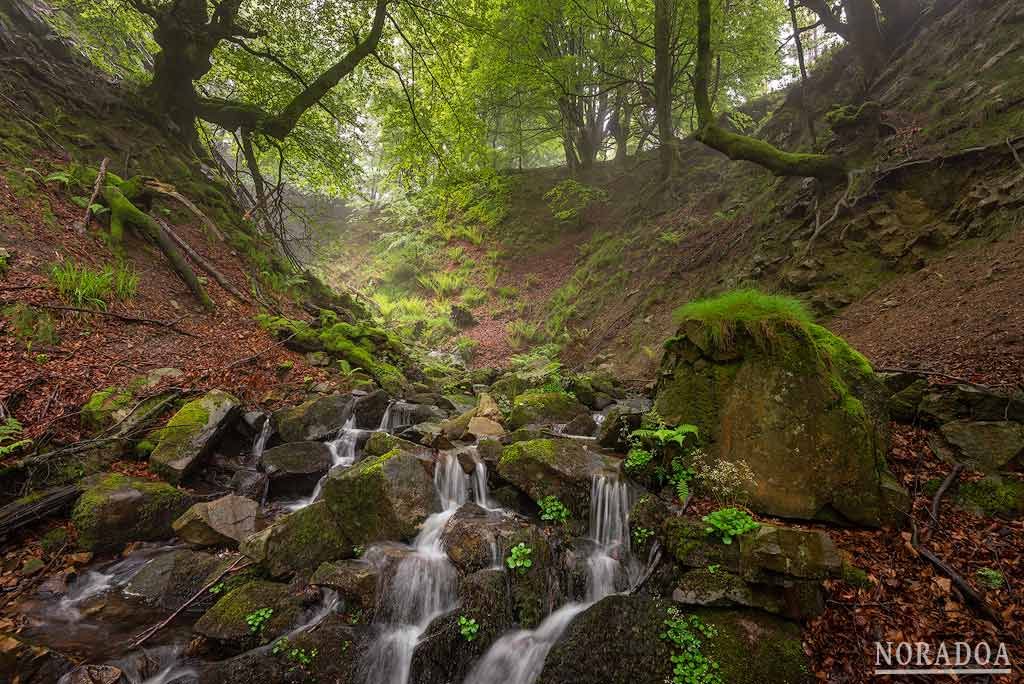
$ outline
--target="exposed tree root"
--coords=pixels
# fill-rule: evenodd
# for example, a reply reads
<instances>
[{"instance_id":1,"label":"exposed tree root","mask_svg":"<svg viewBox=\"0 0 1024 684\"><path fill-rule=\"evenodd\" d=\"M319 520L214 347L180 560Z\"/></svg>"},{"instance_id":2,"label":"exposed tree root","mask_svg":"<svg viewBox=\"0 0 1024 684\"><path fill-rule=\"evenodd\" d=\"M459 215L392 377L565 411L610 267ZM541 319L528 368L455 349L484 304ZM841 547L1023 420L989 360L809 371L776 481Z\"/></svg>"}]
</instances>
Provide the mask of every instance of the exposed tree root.
<instances>
[{"instance_id":1,"label":"exposed tree root","mask_svg":"<svg viewBox=\"0 0 1024 684\"><path fill-rule=\"evenodd\" d=\"M204 271L214 278L222 288L242 303L249 301L228 281L226 277L207 261L203 258L163 220L157 218L157 221L167 235Z\"/></svg>"},{"instance_id":2,"label":"exposed tree root","mask_svg":"<svg viewBox=\"0 0 1024 684\"><path fill-rule=\"evenodd\" d=\"M194 334L176 327L176 324L181 320L169 321L163 321L149 318L129 316L101 310L59 305L41 304L34 304L31 306L59 311L67 311L98 315L117 319L129 323L134 323L159 327L164 327L184 336L199 337Z\"/></svg>"},{"instance_id":3,"label":"exposed tree root","mask_svg":"<svg viewBox=\"0 0 1024 684\"><path fill-rule=\"evenodd\" d=\"M99 196L105 181L109 159L104 157L100 165L94 185L92 193L88 201L84 217L77 227L78 233L84 234L92 218L92 208Z\"/></svg>"},{"instance_id":4,"label":"exposed tree root","mask_svg":"<svg viewBox=\"0 0 1024 684\"><path fill-rule=\"evenodd\" d=\"M201 220L208 230L210 230L217 239L224 241L225 237L213 221L208 217L193 203L188 199L179 193L174 187L170 185L151 178L145 178L144 183L146 190L175 199L192 212L195 216Z\"/></svg>"}]
</instances>

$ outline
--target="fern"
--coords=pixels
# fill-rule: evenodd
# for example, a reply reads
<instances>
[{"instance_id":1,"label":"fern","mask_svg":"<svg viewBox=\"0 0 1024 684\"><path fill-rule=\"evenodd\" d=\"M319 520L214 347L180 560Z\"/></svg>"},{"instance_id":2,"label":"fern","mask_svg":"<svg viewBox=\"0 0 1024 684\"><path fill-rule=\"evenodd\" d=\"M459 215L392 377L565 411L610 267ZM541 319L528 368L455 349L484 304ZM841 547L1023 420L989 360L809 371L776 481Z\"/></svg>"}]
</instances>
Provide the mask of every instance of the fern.
<instances>
[{"instance_id":1,"label":"fern","mask_svg":"<svg viewBox=\"0 0 1024 684\"><path fill-rule=\"evenodd\" d=\"M32 440L28 439L19 439L23 433L23 425L13 417L9 417L0 424L0 458L5 457L19 450L32 444Z\"/></svg>"}]
</instances>

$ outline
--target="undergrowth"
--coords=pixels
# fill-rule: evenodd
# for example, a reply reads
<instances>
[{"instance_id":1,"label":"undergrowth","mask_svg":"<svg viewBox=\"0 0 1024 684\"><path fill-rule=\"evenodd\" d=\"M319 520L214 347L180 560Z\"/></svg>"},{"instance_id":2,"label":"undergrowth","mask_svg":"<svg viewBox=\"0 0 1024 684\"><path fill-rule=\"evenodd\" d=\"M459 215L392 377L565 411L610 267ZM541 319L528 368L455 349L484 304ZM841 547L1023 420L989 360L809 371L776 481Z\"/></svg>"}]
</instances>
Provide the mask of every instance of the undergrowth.
<instances>
[{"instance_id":1,"label":"undergrowth","mask_svg":"<svg viewBox=\"0 0 1024 684\"><path fill-rule=\"evenodd\" d=\"M138 288L139 278L132 267L120 261L114 266L106 265L96 270L84 265L80 266L70 261L63 261L50 268L50 278L62 298L75 307L106 310L111 302L115 300L126 301L134 296Z\"/></svg>"}]
</instances>

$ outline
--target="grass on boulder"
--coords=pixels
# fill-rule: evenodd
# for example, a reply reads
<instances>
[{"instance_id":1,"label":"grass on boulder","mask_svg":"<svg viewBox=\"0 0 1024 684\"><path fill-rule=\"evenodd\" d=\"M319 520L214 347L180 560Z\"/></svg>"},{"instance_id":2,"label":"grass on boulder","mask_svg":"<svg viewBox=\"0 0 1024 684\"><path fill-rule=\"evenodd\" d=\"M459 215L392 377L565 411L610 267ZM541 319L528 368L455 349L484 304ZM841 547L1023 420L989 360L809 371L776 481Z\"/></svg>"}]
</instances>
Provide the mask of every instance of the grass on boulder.
<instances>
[{"instance_id":1,"label":"grass on boulder","mask_svg":"<svg viewBox=\"0 0 1024 684\"><path fill-rule=\"evenodd\" d=\"M731 346L737 327L742 326L758 341L771 337L771 328L780 324L798 331L807 333L813 324L813 316L800 301L785 296L769 294L752 289L739 289L714 297L692 301L676 309L673 314L677 323L683 324L690 320L705 323L712 344L719 348L727 348Z\"/></svg>"}]
</instances>

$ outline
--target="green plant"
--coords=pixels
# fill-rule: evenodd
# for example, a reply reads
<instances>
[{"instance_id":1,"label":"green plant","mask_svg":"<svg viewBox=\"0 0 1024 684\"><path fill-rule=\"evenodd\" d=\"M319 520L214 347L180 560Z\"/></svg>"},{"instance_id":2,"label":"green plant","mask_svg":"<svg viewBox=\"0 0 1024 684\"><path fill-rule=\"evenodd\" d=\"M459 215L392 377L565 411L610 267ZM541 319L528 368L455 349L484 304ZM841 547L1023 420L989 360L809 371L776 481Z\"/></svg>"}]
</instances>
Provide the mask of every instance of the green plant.
<instances>
[{"instance_id":1,"label":"green plant","mask_svg":"<svg viewBox=\"0 0 1024 684\"><path fill-rule=\"evenodd\" d=\"M274 612L272 608L264 607L256 610L246 615L245 620L251 632L255 634L261 634L266 624L271 618Z\"/></svg>"},{"instance_id":2,"label":"green plant","mask_svg":"<svg viewBox=\"0 0 1024 684\"><path fill-rule=\"evenodd\" d=\"M486 292L482 289L474 286L464 289L462 296L462 302L466 307L475 308L487 300L488 296Z\"/></svg>"},{"instance_id":3,"label":"green plant","mask_svg":"<svg viewBox=\"0 0 1024 684\"><path fill-rule=\"evenodd\" d=\"M468 642L475 640L479 629L479 625L475 619L460 615L458 621L460 633L464 639Z\"/></svg>"},{"instance_id":4,"label":"green plant","mask_svg":"<svg viewBox=\"0 0 1024 684\"><path fill-rule=\"evenodd\" d=\"M974 574L980 584L986 588L994 590L1002 587L1005 583L1005 579L1002 573L991 568L979 568Z\"/></svg>"},{"instance_id":5,"label":"green plant","mask_svg":"<svg viewBox=\"0 0 1024 684\"><path fill-rule=\"evenodd\" d=\"M717 347L728 347L732 340L736 326L742 326L758 339L764 339L770 323L780 323L796 329L806 330L813 322L812 316L802 303L792 298L767 294L751 289L742 289L728 292L719 296L690 302L678 308L673 314L677 324L692 319L707 324L712 344Z\"/></svg>"},{"instance_id":6,"label":"green plant","mask_svg":"<svg viewBox=\"0 0 1024 684\"><path fill-rule=\"evenodd\" d=\"M632 473L641 471L649 464L653 457L653 453L649 450L636 447L629 449L624 463L624 467L627 473Z\"/></svg>"},{"instance_id":7,"label":"green plant","mask_svg":"<svg viewBox=\"0 0 1024 684\"><path fill-rule=\"evenodd\" d=\"M475 339L465 336L460 336L455 342L457 351L462 358L468 361L473 357L476 349L479 345L479 341Z\"/></svg>"},{"instance_id":8,"label":"green plant","mask_svg":"<svg viewBox=\"0 0 1024 684\"><path fill-rule=\"evenodd\" d=\"M524 348L529 344L539 340L539 328L536 324L521 320L515 320L507 323L506 328L509 338L510 345L515 349L520 349Z\"/></svg>"},{"instance_id":9,"label":"green plant","mask_svg":"<svg viewBox=\"0 0 1024 684\"><path fill-rule=\"evenodd\" d=\"M718 673L719 667L717 662L702 653L703 638L713 638L718 635L716 628L703 622L699 617L693 615L683 616L676 607L670 607L668 611L668 618L663 622L664 630L658 636L670 644L675 652L671 657L673 668L672 684L725 684Z\"/></svg>"},{"instance_id":10,"label":"green plant","mask_svg":"<svg viewBox=\"0 0 1024 684\"><path fill-rule=\"evenodd\" d=\"M31 350L34 345L55 345L58 341L55 321L49 313L35 308L24 303L19 302L2 309L3 316L11 323L11 331L17 339L24 343L27 349Z\"/></svg>"},{"instance_id":11,"label":"green plant","mask_svg":"<svg viewBox=\"0 0 1024 684\"><path fill-rule=\"evenodd\" d=\"M673 230L665 230L658 234L657 239L663 243L672 246L677 246L685 236L682 232Z\"/></svg>"},{"instance_id":12,"label":"green plant","mask_svg":"<svg viewBox=\"0 0 1024 684\"><path fill-rule=\"evenodd\" d=\"M632 535L633 543L638 547L644 546L648 540L652 537L654 533L651 529L644 527L638 527L633 529Z\"/></svg>"},{"instance_id":13,"label":"green plant","mask_svg":"<svg viewBox=\"0 0 1024 684\"><path fill-rule=\"evenodd\" d=\"M218 582L209 589L209 593L213 595L218 595L224 592L225 586L225 582Z\"/></svg>"},{"instance_id":14,"label":"green plant","mask_svg":"<svg viewBox=\"0 0 1024 684\"><path fill-rule=\"evenodd\" d=\"M0 425L0 458L5 457L17 451L27 448L32 444L32 440L23 438L22 437L24 431L21 423L13 417L7 417Z\"/></svg>"},{"instance_id":15,"label":"green plant","mask_svg":"<svg viewBox=\"0 0 1024 684\"><path fill-rule=\"evenodd\" d=\"M532 565L532 560L530 557L532 554L532 548L521 542L516 545L510 550L510 554L506 561L506 565L511 569L521 575L525 575Z\"/></svg>"},{"instance_id":16,"label":"green plant","mask_svg":"<svg viewBox=\"0 0 1024 684\"><path fill-rule=\"evenodd\" d=\"M546 521L564 523L570 516L570 511L556 496L547 496L537 502L541 510L541 519Z\"/></svg>"},{"instance_id":17,"label":"green plant","mask_svg":"<svg viewBox=\"0 0 1024 684\"><path fill-rule=\"evenodd\" d=\"M691 453L692 476L700 486L702 492L710 495L721 505L728 505L745 500L756 487L756 481L752 470L744 460L732 461L711 461L703 450L697 449Z\"/></svg>"},{"instance_id":18,"label":"green plant","mask_svg":"<svg viewBox=\"0 0 1024 684\"><path fill-rule=\"evenodd\" d=\"M446 296L456 294L466 285L466 275L458 271L447 272L443 271L429 274L420 275L417 279L421 286L433 292L439 296Z\"/></svg>"},{"instance_id":19,"label":"green plant","mask_svg":"<svg viewBox=\"0 0 1024 684\"><path fill-rule=\"evenodd\" d=\"M566 179L557 184L545 194L544 198L556 219L560 221L568 221L579 220L583 211L593 203L607 200L608 196L604 190L583 184L573 179Z\"/></svg>"},{"instance_id":20,"label":"green plant","mask_svg":"<svg viewBox=\"0 0 1024 684\"><path fill-rule=\"evenodd\" d=\"M709 574L713 575L717 573L720 568L720 564L711 564L706 567Z\"/></svg>"},{"instance_id":21,"label":"green plant","mask_svg":"<svg viewBox=\"0 0 1024 684\"><path fill-rule=\"evenodd\" d=\"M51 267L50 274L51 280L62 297L72 305L79 307L105 310L112 299L126 300L134 296L138 285L138 277L130 267L120 262L115 268L107 265L99 269L92 269L86 266L79 266L71 262L62 262Z\"/></svg>"},{"instance_id":22,"label":"green plant","mask_svg":"<svg viewBox=\"0 0 1024 684\"><path fill-rule=\"evenodd\" d=\"M356 558L361 557L365 552L365 547L362 545L357 545L353 547L353 553Z\"/></svg>"},{"instance_id":23,"label":"green plant","mask_svg":"<svg viewBox=\"0 0 1024 684\"><path fill-rule=\"evenodd\" d=\"M706 524L705 533L710 534L719 533L723 544L732 544L732 539L748 532L758 529L760 525L745 511L731 507L719 509L703 517L702 521Z\"/></svg>"}]
</instances>

